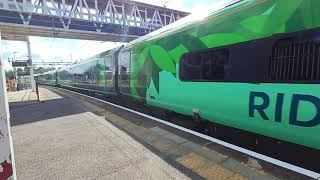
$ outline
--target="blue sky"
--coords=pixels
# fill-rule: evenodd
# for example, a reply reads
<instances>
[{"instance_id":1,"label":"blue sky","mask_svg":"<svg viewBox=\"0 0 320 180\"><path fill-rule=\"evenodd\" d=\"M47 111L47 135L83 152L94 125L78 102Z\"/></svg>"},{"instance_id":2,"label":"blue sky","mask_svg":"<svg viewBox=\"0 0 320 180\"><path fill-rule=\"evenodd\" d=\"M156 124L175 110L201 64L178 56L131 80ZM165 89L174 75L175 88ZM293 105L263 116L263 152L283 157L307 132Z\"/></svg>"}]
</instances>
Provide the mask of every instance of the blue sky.
<instances>
[{"instance_id":1,"label":"blue sky","mask_svg":"<svg viewBox=\"0 0 320 180\"><path fill-rule=\"evenodd\" d=\"M45 61L49 62L55 61L59 62L64 61L64 62L77 61L84 59L107 50L117 46L122 45L120 43L91 41L82 40L62 39L56 38L34 37L30 37L31 46L32 54L33 61L38 62ZM185 11L192 13L196 12L200 12L214 6L214 4L223 0L156 0L135 0L138 1L143 2L160 6L165 6L169 8ZM13 58L14 51L17 59L27 59L27 46L25 42L11 41L2 41L2 58L5 63L5 69L11 69L11 66L8 60Z\"/></svg>"}]
</instances>

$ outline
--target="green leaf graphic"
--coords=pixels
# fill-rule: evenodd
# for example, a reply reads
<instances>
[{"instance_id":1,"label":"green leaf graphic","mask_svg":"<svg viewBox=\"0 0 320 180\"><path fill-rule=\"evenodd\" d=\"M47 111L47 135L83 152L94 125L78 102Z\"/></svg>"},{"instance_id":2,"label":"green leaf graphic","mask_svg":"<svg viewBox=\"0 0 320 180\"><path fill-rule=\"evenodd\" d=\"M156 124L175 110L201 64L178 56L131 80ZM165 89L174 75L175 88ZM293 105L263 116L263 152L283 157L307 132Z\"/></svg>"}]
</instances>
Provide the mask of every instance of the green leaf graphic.
<instances>
[{"instance_id":1,"label":"green leaf graphic","mask_svg":"<svg viewBox=\"0 0 320 180\"><path fill-rule=\"evenodd\" d=\"M186 34L180 37L181 39L182 44L190 51L195 51L200 49L204 49L208 47L201 41L201 40L196 37L189 34Z\"/></svg>"},{"instance_id":2,"label":"green leaf graphic","mask_svg":"<svg viewBox=\"0 0 320 180\"><path fill-rule=\"evenodd\" d=\"M147 47L145 48L144 48L142 52L137 53L133 53L132 56L131 75L134 79L138 74L141 69L144 65L149 52L149 48Z\"/></svg>"},{"instance_id":3,"label":"green leaf graphic","mask_svg":"<svg viewBox=\"0 0 320 180\"><path fill-rule=\"evenodd\" d=\"M179 45L180 45L180 40L179 36L175 36L172 38L164 38L160 40L157 42L155 43L157 44L164 48L168 51L172 49L173 49Z\"/></svg>"},{"instance_id":4,"label":"green leaf graphic","mask_svg":"<svg viewBox=\"0 0 320 180\"><path fill-rule=\"evenodd\" d=\"M240 25L249 30L250 31L257 33L262 33L264 32L264 28L269 16L267 15L258 15L260 16L256 16L250 17L240 22Z\"/></svg>"},{"instance_id":5,"label":"green leaf graphic","mask_svg":"<svg viewBox=\"0 0 320 180\"><path fill-rule=\"evenodd\" d=\"M174 73L176 72L175 64L174 64L172 59L168 53L161 47L157 45L154 45L150 47L150 50L152 58L156 65L161 69L169 72Z\"/></svg>"},{"instance_id":6,"label":"green leaf graphic","mask_svg":"<svg viewBox=\"0 0 320 180\"><path fill-rule=\"evenodd\" d=\"M264 31L265 31L272 34L273 33L278 33L280 26L282 26L287 23L290 18L294 13L297 9L303 0L290 0L290 2L289 4L287 0L278 0L276 4L271 13L268 17L265 24Z\"/></svg>"},{"instance_id":7,"label":"green leaf graphic","mask_svg":"<svg viewBox=\"0 0 320 180\"><path fill-rule=\"evenodd\" d=\"M235 34L223 33L225 34L220 33L222 34L215 34L206 36L202 38L201 37L201 41L207 45L209 47L217 47L229 44L245 41L247 39L239 35Z\"/></svg>"},{"instance_id":8,"label":"green leaf graphic","mask_svg":"<svg viewBox=\"0 0 320 180\"><path fill-rule=\"evenodd\" d=\"M184 47L184 46L180 44L180 45L168 52L174 61L175 63L179 63L181 57L184 53L188 52L188 49Z\"/></svg>"},{"instance_id":9,"label":"green leaf graphic","mask_svg":"<svg viewBox=\"0 0 320 180\"><path fill-rule=\"evenodd\" d=\"M156 89L159 95L160 92L159 91L159 74L161 70L156 64L152 62L152 78L154 85L154 86ZM150 83L146 84L148 85L147 87L149 87L149 86Z\"/></svg>"}]
</instances>

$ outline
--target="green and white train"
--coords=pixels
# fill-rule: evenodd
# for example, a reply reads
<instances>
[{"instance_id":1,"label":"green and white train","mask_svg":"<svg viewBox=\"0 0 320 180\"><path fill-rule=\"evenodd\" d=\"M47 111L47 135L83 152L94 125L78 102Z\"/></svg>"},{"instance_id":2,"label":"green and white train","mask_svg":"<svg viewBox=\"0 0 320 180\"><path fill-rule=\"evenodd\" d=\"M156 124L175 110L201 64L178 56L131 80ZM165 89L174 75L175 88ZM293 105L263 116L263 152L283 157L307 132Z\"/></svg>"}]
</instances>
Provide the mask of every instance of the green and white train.
<instances>
[{"instance_id":1,"label":"green and white train","mask_svg":"<svg viewBox=\"0 0 320 180\"><path fill-rule=\"evenodd\" d=\"M99 93L111 97L123 97L168 111L196 117L202 120L247 131L320 150L320 19L320 0L241 0L202 16L192 15L135 40L124 46L107 51L94 57L76 64L64 67L49 75L37 76L39 83L55 85ZM45 78L54 76L55 80Z\"/></svg>"}]
</instances>

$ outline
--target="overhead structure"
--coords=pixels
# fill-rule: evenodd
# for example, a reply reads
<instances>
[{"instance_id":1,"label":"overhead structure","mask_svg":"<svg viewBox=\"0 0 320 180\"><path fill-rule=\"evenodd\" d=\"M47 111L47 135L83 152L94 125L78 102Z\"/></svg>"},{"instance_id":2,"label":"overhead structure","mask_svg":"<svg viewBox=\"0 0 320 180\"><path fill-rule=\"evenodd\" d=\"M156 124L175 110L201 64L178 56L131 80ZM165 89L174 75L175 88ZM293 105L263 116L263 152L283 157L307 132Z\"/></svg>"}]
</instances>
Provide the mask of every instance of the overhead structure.
<instances>
[{"instance_id":1,"label":"overhead structure","mask_svg":"<svg viewBox=\"0 0 320 180\"><path fill-rule=\"evenodd\" d=\"M27 36L38 36L64 38L122 42L127 42L144 35L152 31L167 25L179 19L188 15L188 13L166 8L128 0L0 0L0 27L3 39L18 39Z\"/></svg>"}]
</instances>

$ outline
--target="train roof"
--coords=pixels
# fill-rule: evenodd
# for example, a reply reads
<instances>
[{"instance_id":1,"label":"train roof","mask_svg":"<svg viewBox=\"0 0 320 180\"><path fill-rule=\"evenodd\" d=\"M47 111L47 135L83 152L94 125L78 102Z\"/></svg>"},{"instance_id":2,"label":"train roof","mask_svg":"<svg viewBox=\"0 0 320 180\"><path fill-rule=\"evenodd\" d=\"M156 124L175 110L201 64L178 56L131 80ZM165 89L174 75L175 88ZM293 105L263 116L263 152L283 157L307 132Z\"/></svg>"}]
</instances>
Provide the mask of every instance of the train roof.
<instances>
[{"instance_id":1,"label":"train roof","mask_svg":"<svg viewBox=\"0 0 320 180\"><path fill-rule=\"evenodd\" d=\"M190 29L194 26L210 18L220 15L221 13L228 12L229 9L236 7L240 8L245 5L255 2L259 0L234 0L230 1L228 0L224 0L226 1L221 1L216 4L213 8L206 12L200 12L192 14L177 21L164 27L150 33L134 40L125 45L125 48L130 48L136 44L161 38L169 35L189 29Z\"/></svg>"},{"instance_id":2,"label":"train roof","mask_svg":"<svg viewBox=\"0 0 320 180\"><path fill-rule=\"evenodd\" d=\"M52 74L56 73L58 71L56 70L53 70L39 74L36 74L34 75L35 77L43 75Z\"/></svg>"},{"instance_id":3,"label":"train roof","mask_svg":"<svg viewBox=\"0 0 320 180\"><path fill-rule=\"evenodd\" d=\"M103 57L108 54L113 54L115 53L125 45L120 45L122 46L119 46L115 48L113 48L98 54L93 56L80 61L77 63L76 64L80 63L78 64L84 63L88 61L90 61L96 58L100 58Z\"/></svg>"},{"instance_id":4,"label":"train roof","mask_svg":"<svg viewBox=\"0 0 320 180\"><path fill-rule=\"evenodd\" d=\"M113 54L115 53L124 47L124 45L120 45L122 46L119 46L115 48L105 51L101 53L85 59L76 63L62 67L59 69L58 70L58 71L65 70L65 69L80 65L91 61L95 61L98 57L99 58L106 56L108 54Z\"/></svg>"}]
</instances>

